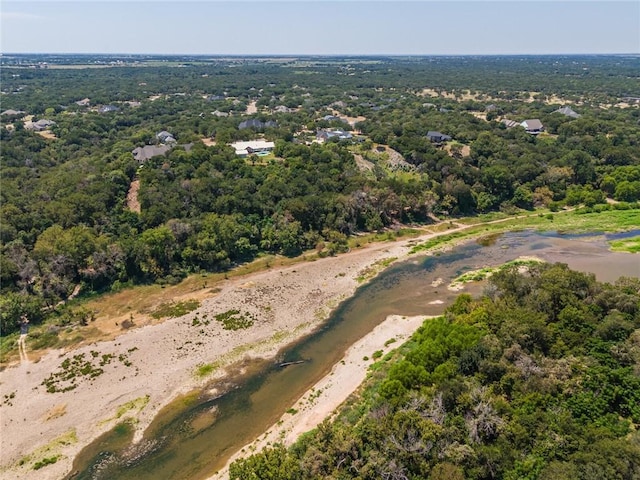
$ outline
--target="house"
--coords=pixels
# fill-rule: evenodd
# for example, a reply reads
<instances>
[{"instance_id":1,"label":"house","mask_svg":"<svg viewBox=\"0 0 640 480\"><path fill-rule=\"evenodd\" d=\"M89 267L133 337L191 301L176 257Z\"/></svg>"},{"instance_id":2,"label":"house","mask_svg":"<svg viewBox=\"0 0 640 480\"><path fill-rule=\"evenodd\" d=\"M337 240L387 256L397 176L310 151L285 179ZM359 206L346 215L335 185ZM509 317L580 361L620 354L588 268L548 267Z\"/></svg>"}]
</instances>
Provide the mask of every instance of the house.
<instances>
[{"instance_id":1,"label":"house","mask_svg":"<svg viewBox=\"0 0 640 480\"><path fill-rule=\"evenodd\" d=\"M494 104L490 104L485 107L485 112L489 112L496 111L498 107Z\"/></svg>"},{"instance_id":2,"label":"house","mask_svg":"<svg viewBox=\"0 0 640 480\"><path fill-rule=\"evenodd\" d=\"M166 131L162 131L158 133L157 132L156 137L160 142L165 144L170 143L176 143L174 136L170 133Z\"/></svg>"},{"instance_id":3,"label":"house","mask_svg":"<svg viewBox=\"0 0 640 480\"><path fill-rule=\"evenodd\" d=\"M582 116L570 108L572 107L565 106L561 108L558 108L560 109L554 111L554 113L559 113L572 118L579 118Z\"/></svg>"},{"instance_id":4,"label":"house","mask_svg":"<svg viewBox=\"0 0 640 480\"><path fill-rule=\"evenodd\" d=\"M143 164L148 160L154 157L164 155L176 146L173 142L168 144L158 145L146 145L143 147L138 147L132 151L135 160L137 160L139 164ZM183 144L178 146L181 147L187 152L191 150L193 143Z\"/></svg>"},{"instance_id":5,"label":"house","mask_svg":"<svg viewBox=\"0 0 640 480\"><path fill-rule=\"evenodd\" d=\"M335 129L331 130L318 130L317 135L316 133L316 138L319 142L323 142L334 138L339 140L343 140L352 139L352 134L347 131L339 129Z\"/></svg>"},{"instance_id":6,"label":"house","mask_svg":"<svg viewBox=\"0 0 640 480\"><path fill-rule=\"evenodd\" d=\"M18 115L25 114L26 112L19 110L8 109L8 110L3 111L0 115L5 116L5 115L9 116L13 116Z\"/></svg>"},{"instance_id":7,"label":"house","mask_svg":"<svg viewBox=\"0 0 640 480\"><path fill-rule=\"evenodd\" d=\"M113 105L105 105L101 107L98 110L99 113L106 113L115 112L119 110L119 108Z\"/></svg>"},{"instance_id":8,"label":"house","mask_svg":"<svg viewBox=\"0 0 640 480\"><path fill-rule=\"evenodd\" d=\"M261 120L255 119L250 119L244 121L239 124L238 129L241 130L249 128L252 128L256 130L263 130L266 128L277 128L278 126L277 122L270 120L266 122L262 122Z\"/></svg>"},{"instance_id":9,"label":"house","mask_svg":"<svg viewBox=\"0 0 640 480\"><path fill-rule=\"evenodd\" d=\"M276 107L275 106L274 112L279 113L290 113L294 111L294 110L284 105L280 105Z\"/></svg>"},{"instance_id":10,"label":"house","mask_svg":"<svg viewBox=\"0 0 640 480\"><path fill-rule=\"evenodd\" d=\"M272 151L275 146L274 142L267 141L260 139L256 140L248 141L240 141L232 143L231 145L234 149L236 154L241 157L246 157L253 154L260 156L265 155Z\"/></svg>"},{"instance_id":11,"label":"house","mask_svg":"<svg viewBox=\"0 0 640 480\"><path fill-rule=\"evenodd\" d=\"M521 126L525 128L526 132L531 134L536 135L540 133L544 130L544 127L539 119L528 119L520 123Z\"/></svg>"},{"instance_id":12,"label":"house","mask_svg":"<svg viewBox=\"0 0 640 480\"><path fill-rule=\"evenodd\" d=\"M441 143L452 140L452 137L448 135L440 133L441 132L435 131L428 131L426 137L427 135L428 140L433 143Z\"/></svg>"},{"instance_id":13,"label":"house","mask_svg":"<svg viewBox=\"0 0 640 480\"><path fill-rule=\"evenodd\" d=\"M137 160L139 164L143 164L143 163L152 158L158 156L165 155L173 147L170 145L146 145L143 147L138 147L132 151L135 160Z\"/></svg>"},{"instance_id":14,"label":"house","mask_svg":"<svg viewBox=\"0 0 640 480\"><path fill-rule=\"evenodd\" d=\"M32 130L37 132L45 130L56 124L54 121L42 119L35 122L29 122L25 123L25 129Z\"/></svg>"},{"instance_id":15,"label":"house","mask_svg":"<svg viewBox=\"0 0 640 480\"><path fill-rule=\"evenodd\" d=\"M83 107L88 107L90 104L90 100L89 98L85 98L81 100L75 102L76 105Z\"/></svg>"},{"instance_id":16,"label":"house","mask_svg":"<svg viewBox=\"0 0 640 480\"><path fill-rule=\"evenodd\" d=\"M229 113L228 112L224 112L217 110L213 111L215 112L211 112L211 114L217 117L228 117L229 115Z\"/></svg>"}]
</instances>

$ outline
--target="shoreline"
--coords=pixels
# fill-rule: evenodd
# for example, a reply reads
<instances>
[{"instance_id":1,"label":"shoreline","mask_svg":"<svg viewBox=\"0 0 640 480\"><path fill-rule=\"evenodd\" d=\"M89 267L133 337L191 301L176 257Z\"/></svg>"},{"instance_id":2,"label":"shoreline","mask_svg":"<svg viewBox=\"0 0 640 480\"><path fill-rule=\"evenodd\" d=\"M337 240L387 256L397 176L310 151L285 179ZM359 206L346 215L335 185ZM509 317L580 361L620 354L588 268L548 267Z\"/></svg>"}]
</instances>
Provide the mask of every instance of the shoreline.
<instances>
[{"instance_id":1,"label":"shoreline","mask_svg":"<svg viewBox=\"0 0 640 480\"><path fill-rule=\"evenodd\" d=\"M416 238L388 243L377 243L349 253L251 274L224 281L219 292L204 300L198 309L184 316L129 330L111 340L96 342L68 350L58 349L49 351L36 362L26 362L5 368L0 385L0 425L3 433L0 437L0 479L59 479L71 472L73 460L84 447L122 421L131 420L135 427L135 439L139 439L160 410L178 397L202 386L213 379L225 377L225 368L247 357L273 358L282 347L311 332L325 321L339 303L353 295L362 282L363 274L367 281L386 267L388 262L406 259L413 244L451 231L428 233ZM73 360L74 355L91 362L104 372L94 378L78 375L74 389L64 392L47 393L43 382L61 369L64 360ZM218 322L212 321L206 326L194 326L194 319L210 318L235 308L255 318L254 325L245 330L225 331ZM196 373L199 366L213 364L211 374L200 378ZM38 462L52 458L56 460L40 469L34 469ZM110 358L107 364L98 367L98 360Z\"/></svg>"},{"instance_id":2,"label":"shoreline","mask_svg":"<svg viewBox=\"0 0 640 480\"><path fill-rule=\"evenodd\" d=\"M231 456L224 467L207 480L227 480L230 463L238 459L249 456L275 443L281 443L289 447L303 434L313 429L323 421L332 417L336 411L354 392L358 391L368 374L369 368L378 360L371 358L372 352L380 351L385 355L399 347L428 319L436 317L424 315L407 317L398 315L392 315L347 349L341 361L337 362L328 373L298 399L287 412L262 435ZM390 338L395 341L390 343Z\"/></svg>"}]
</instances>

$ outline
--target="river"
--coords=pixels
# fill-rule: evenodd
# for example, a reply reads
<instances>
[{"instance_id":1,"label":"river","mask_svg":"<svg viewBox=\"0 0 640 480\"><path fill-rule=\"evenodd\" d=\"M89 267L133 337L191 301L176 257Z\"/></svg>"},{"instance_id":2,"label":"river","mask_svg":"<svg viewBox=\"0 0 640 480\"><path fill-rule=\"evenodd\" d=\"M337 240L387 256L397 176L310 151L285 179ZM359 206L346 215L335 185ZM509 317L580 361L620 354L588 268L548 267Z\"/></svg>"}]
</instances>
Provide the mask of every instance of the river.
<instances>
[{"instance_id":1,"label":"river","mask_svg":"<svg viewBox=\"0 0 640 480\"><path fill-rule=\"evenodd\" d=\"M640 255L608 252L606 240L626 237L629 233L614 235L560 235L553 233L514 232L489 237L459 246L448 252L429 256L415 256L388 268L369 283L359 288L354 296L341 304L320 329L283 350L275 361L256 361L236 366L236 373L168 406L157 417L145 433L143 441L133 447L129 445L132 434L130 427L120 426L104 435L83 450L74 461L72 479L196 480L208 477L222 467L231 455L264 432L309 388L325 375L350 346L369 332L389 315L438 315L459 294L446 289L450 280L467 271L501 264L521 256L536 256L546 261L567 263L572 269L594 273L599 281L613 282L620 276L640 276ZM468 284L464 291L478 296L484 287L483 283ZM305 362L284 368L279 363L299 361Z\"/></svg>"}]
</instances>

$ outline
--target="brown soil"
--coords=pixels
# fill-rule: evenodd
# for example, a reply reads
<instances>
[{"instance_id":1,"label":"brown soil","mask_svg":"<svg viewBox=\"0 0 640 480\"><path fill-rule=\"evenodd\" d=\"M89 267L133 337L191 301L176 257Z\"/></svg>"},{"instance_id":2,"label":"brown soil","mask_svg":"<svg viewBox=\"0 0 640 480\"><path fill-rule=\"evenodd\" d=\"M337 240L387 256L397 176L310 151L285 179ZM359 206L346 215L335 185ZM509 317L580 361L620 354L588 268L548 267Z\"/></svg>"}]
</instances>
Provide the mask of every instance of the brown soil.
<instances>
[{"instance_id":1,"label":"brown soil","mask_svg":"<svg viewBox=\"0 0 640 480\"><path fill-rule=\"evenodd\" d=\"M373 171L374 167L373 163L369 161L364 159L363 156L358 154L354 154L354 157L357 165L360 170L365 172L369 171Z\"/></svg>"},{"instance_id":2,"label":"brown soil","mask_svg":"<svg viewBox=\"0 0 640 480\"><path fill-rule=\"evenodd\" d=\"M246 114L250 115L253 114L257 113L258 109L257 111L256 101L252 101L247 107Z\"/></svg>"},{"instance_id":3,"label":"brown soil","mask_svg":"<svg viewBox=\"0 0 640 480\"><path fill-rule=\"evenodd\" d=\"M50 139L50 140L59 138L52 132L47 130L42 131L37 132L35 132L46 139Z\"/></svg>"},{"instance_id":4,"label":"brown soil","mask_svg":"<svg viewBox=\"0 0 640 480\"><path fill-rule=\"evenodd\" d=\"M127 195L127 205L128 209L134 212L139 213L141 212L141 208L138 199L138 193L140 185L140 181L136 179L136 180L132 181L130 187L129 191Z\"/></svg>"}]
</instances>

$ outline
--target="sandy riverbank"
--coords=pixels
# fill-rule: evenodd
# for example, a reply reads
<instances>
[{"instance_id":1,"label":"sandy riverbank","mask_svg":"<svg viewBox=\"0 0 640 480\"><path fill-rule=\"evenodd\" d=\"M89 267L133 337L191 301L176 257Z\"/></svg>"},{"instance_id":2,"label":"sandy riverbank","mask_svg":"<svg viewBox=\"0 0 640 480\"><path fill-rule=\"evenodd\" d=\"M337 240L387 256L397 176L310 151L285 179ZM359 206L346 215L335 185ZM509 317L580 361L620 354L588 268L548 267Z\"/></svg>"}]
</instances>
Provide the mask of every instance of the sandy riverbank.
<instances>
[{"instance_id":1,"label":"sandy riverbank","mask_svg":"<svg viewBox=\"0 0 640 480\"><path fill-rule=\"evenodd\" d=\"M203 302L198 310L182 317L128 331L111 341L98 342L69 351L59 350L50 351L36 363L26 362L5 369L0 376L0 406L0 479L59 479L70 471L73 458L85 445L127 418L135 419L137 439L161 408L177 396L203 384L215 375L224 376L224 367L246 357L272 357L283 346L309 332L326 319L338 303L352 295L359 284L357 278L378 262L392 258L405 258L413 241L376 244L347 254L262 272L223 282L218 293ZM76 387L71 391L48 393L42 382L60 369L63 362L74 357L103 370L98 376L76 375ZM215 320L204 326L202 320L235 308L255 319L254 325L246 330L226 331ZM199 365L215 364L212 375L203 379L195 375ZM37 462L56 457L56 462L34 471ZM70 381L56 383L59 387L70 386ZM331 411L338 405L328 404L325 410ZM428 234L417 240L424 240L438 234Z\"/></svg>"}]
</instances>

